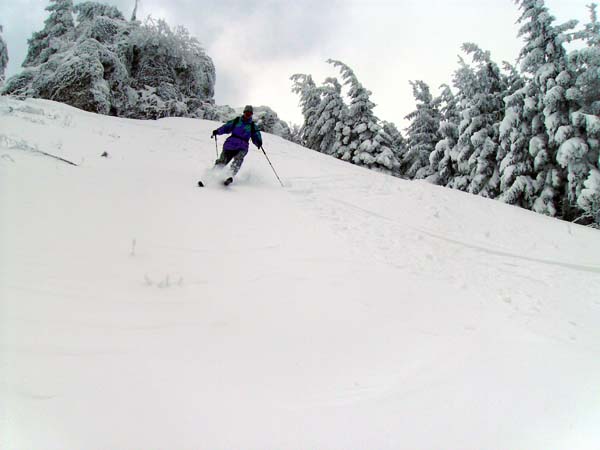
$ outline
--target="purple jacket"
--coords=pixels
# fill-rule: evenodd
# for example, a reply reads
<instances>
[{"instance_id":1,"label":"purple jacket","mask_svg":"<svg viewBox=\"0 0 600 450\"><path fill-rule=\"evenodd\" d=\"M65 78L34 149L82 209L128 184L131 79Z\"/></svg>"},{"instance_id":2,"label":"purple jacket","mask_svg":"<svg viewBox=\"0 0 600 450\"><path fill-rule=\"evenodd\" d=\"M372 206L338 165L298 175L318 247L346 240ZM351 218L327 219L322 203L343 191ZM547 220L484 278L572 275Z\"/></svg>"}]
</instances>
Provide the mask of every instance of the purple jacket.
<instances>
[{"instance_id":1,"label":"purple jacket","mask_svg":"<svg viewBox=\"0 0 600 450\"><path fill-rule=\"evenodd\" d=\"M255 146L259 148L262 146L262 138L260 133L257 129L251 118L246 121L242 116L229 121L225 124L216 130L218 135L231 134L226 140L223 146L223 150L248 150L249 146L249 140L251 139Z\"/></svg>"}]
</instances>

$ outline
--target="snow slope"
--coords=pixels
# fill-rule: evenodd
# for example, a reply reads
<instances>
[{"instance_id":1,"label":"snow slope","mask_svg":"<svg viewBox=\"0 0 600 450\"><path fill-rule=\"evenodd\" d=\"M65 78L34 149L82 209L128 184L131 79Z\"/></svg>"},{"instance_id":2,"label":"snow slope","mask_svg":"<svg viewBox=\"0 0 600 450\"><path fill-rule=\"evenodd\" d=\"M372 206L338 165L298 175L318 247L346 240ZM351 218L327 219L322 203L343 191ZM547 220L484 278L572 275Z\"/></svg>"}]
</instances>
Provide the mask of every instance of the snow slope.
<instances>
[{"instance_id":1,"label":"snow slope","mask_svg":"<svg viewBox=\"0 0 600 450\"><path fill-rule=\"evenodd\" d=\"M410 182L368 171L300 147L267 134L264 147L287 187L281 189L262 153L252 150L233 186L194 187L215 159L215 146L208 136L217 123L183 118L144 122L94 115L48 101L0 98L0 449L56 449L600 449L600 233L496 202L419 182ZM73 161L78 168L33 151L37 149Z\"/></svg>"}]
</instances>

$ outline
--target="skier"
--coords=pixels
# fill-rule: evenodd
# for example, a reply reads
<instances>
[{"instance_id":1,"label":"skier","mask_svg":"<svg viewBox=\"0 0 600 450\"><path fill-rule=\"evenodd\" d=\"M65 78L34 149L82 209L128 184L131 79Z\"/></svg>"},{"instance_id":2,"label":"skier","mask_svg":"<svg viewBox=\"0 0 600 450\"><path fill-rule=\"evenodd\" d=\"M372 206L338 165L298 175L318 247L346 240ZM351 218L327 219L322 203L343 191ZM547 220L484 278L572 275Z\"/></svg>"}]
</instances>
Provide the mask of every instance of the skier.
<instances>
[{"instance_id":1,"label":"skier","mask_svg":"<svg viewBox=\"0 0 600 450\"><path fill-rule=\"evenodd\" d=\"M232 175L225 180L223 184L228 185L232 183L235 176L242 166L243 161L249 150L249 140L251 139L254 145L258 148L262 148L262 139L261 135L252 119L253 113L253 107L250 105L246 105L243 111L243 115L227 122L227 123L212 132L211 138L216 138L216 135L231 134L226 140L219 158L215 162L215 167L223 167L233 160L231 165Z\"/></svg>"}]
</instances>

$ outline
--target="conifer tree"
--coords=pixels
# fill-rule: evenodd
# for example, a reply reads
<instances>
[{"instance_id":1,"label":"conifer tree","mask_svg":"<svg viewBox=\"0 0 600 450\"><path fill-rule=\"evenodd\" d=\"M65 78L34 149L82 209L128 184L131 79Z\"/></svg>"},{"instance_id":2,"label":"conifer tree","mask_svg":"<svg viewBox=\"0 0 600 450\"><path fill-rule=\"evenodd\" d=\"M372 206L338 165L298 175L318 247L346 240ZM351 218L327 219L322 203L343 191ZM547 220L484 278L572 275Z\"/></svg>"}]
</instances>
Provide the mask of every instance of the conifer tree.
<instances>
[{"instance_id":1,"label":"conifer tree","mask_svg":"<svg viewBox=\"0 0 600 450\"><path fill-rule=\"evenodd\" d=\"M6 44L1 34L3 31L2 25L0 25L0 86L2 86L4 82L5 78L5 73L9 60L8 53L8 49Z\"/></svg>"},{"instance_id":2,"label":"conifer tree","mask_svg":"<svg viewBox=\"0 0 600 450\"><path fill-rule=\"evenodd\" d=\"M342 87L337 79L331 77L326 79L321 91L322 95L320 104L316 111L317 119L313 132L315 134L312 138L315 142L319 142L319 151L326 154L333 155L337 154L338 148L342 141L341 128L338 124L343 123L347 112L347 108L342 97Z\"/></svg>"},{"instance_id":3,"label":"conifer tree","mask_svg":"<svg viewBox=\"0 0 600 450\"><path fill-rule=\"evenodd\" d=\"M424 82L420 80L410 82L416 102L416 110L407 115L405 119L412 120L407 129L407 151L402 161L402 173L409 178L423 179L431 175L430 161L429 158L440 138L438 131L441 117L430 91L429 86Z\"/></svg>"},{"instance_id":4,"label":"conifer tree","mask_svg":"<svg viewBox=\"0 0 600 450\"><path fill-rule=\"evenodd\" d=\"M564 217L570 220L579 219L600 224L599 216L600 180L598 173L600 166L600 119L598 115L600 111L600 56L600 24L597 19L596 5L590 5L590 21L581 32L575 33L576 38L585 42L585 47L572 52L569 56L572 72L563 74L558 80L562 82L566 91L566 97L571 106L570 123L561 127L556 134L556 141L560 145L557 155L557 160L566 173L566 203Z\"/></svg>"},{"instance_id":5,"label":"conifer tree","mask_svg":"<svg viewBox=\"0 0 600 450\"><path fill-rule=\"evenodd\" d=\"M139 0L135 0L135 4L130 21L132 22L136 22L137 20L137 13Z\"/></svg>"},{"instance_id":6,"label":"conifer tree","mask_svg":"<svg viewBox=\"0 0 600 450\"><path fill-rule=\"evenodd\" d=\"M45 8L50 14L46 20L44 29L34 33L28 41L29 49L25 60L23 64L24 67L35 66L47 62L50 56L61 50L65 43L69 41L68 34L74 30L73 9L73 4L72 0L50 0L51 4Z\"/></svg>"},{"instance_id":7,"label":"conifer tree","mask_svg":"<svg viewBox=\"0 0 600 450\"><path fill-rule=\"evenodd\" d=\"M299 74L295 74L290 78L293 82L292 91L300 96L300 103L301 109L304 119L304 123L300 130L299 137L302 145L314 150L320 150L320 142L314 140L315 136L319 136L315 131L318 118L318 110L321 103L321 98L322 90L316 86L311 75Z\"/></svg>"},{"instance_id":8,"label":"conifer tree","mask_svg":"<svg viewBox=\"0 0 600 450\"><path fill-rule=\"evenodd\" d=\"M510 147L503 138L502 131L502 126L505 125L504 121L507 110L506 108L507 100L517 92L524 87L524 80L523 78L515 66L507 62L503 62L503 69L505 74L504 76L506 84L506 92L503 100L504 104L504 109L500 125L499 133L500 143L496 157L498 168L510 149Z\"/></svg>"},{"instance_id":9,"label":"conifer tree","mask_svg":"<svg viewBox=\"0 0 600 450\"><path fill-rule=\"evenodd\" d=\"M458 125L456 143L450 154L452 160L452 164L455 169L447 185L452 188L466 191L470 181L469 157L472 155L473 149L470 143L469 137L465 131L470 126L472 113L469 109L470 102L477 92L477 79L475 71L462 57L459 57L459 67L453 76L453 84L457 92L456 99L458 118L457 127Z\"/></svg>"},{"instance_id":10,"label":"conifer tree","mask_svg":"<svg viewBox=\"0 0 600 450\"><path fill-rule=\"evenodd\" d=\"M336 151L337 156L344 160L349 160L355 164L378 170L392 172L398 170L399 164L396 156L390 146L390 137L386 135L373 111L375 104L370 100L371 92L361 84L350 67L341 62L329 59L329 63L340 69L344 82L349 88L348 94L350 101L347 112L344 116L343 121L336 126L342 140L337 146Z\"/></svg>"},{"instance_id":11,"label":"conifer tree","mask_svg":"<svg viewBox=\"0 0 600 450\"><path fill-rule=\"evenodd\" d=\"M578 198L578 205L585 213L579 218L585 220L589 223L593 223L596 227L600 228L600 170L593 168L590 172L588 177L584 183L584 188Z\"/></svg>"},{"instance_id":12,"label":"conifer tree","mask_svg":"<svg viewBox=\"0 0 600 450\"><path fill-rule=\"evenodd\" d=\"M474 44L463 44L463 51L471 55L477 66L475 72L475 84L470 97L464 106L463 115L464 119L462 124L464 127L458 141L472 149L468 160L469 178L468 192L488 197L496 197L499 186L499 175L496 169L496 158L499 141L499 126L504 107L503 98L506 93L507 84L498 67L490 58L490 53L482 50Z\"/></svg>"},{"instance_id":13,"label":"conifer tree","mask_svg":"<svg viewBox=\"0 0 600 450\"><path fill-rule=\"evenodd\" d=\"M574 27L576 22L572 21L560 26L553 26L554 19L542 0L515 0L523 12L519 22L521 27L518 35L526 40L519 57L522 71L530 76L525 85L524 109L531 134L528 144L529 153L533 158L533 167L535 174L535 200L533 206L534 211L552 216L563 213L561 198L564 188L564 172L557 163L556 156L559 145L556 137L560 128L569 124L569 106L565 96L567 86L571 77L568 72L566 51L563 45L567 31Z\"/></svg>"},{"instance_id":14,"label":"conifer tree","mask_svg":"<svg viewBox=\"0 0 600 450\"><path fill-rule=\"evenodd\" d=\"M53 0L47 9L50 13L43 29L31 37L26 70L10 78L2 89L2 93L48 99L68 104L87 111L133 118L152 119L169 116L217 118L217 109L214 105L214 65L197 40L182 27L172 30L163 20L155 21L149 19L145 24L129 23L116 7L92 1L80 2L74 9L71 0ZM77 27L73 28L73 11L77 14Z\"/></svg>"},{"instance_id":15,"label":"conifer tree","mask_svg":"<svg viewBox=\"0 0 600 450\"><path fill-rule=\"evenodd\" d=\"M405 139L394 123L385 121L383 121L381 125L384 132L389 137L390 141L390 146L397 157L399 161L406 152L406 143Z\"/></svg>"},{"instance_id":16,"label":"conifer tree","mask_svg":"<svg viewBox=\"0 0 600 450\"><path fill-rule=\"evenodd\" d=\"M586 24L584 30L574 34L575 38L583 41L586 47L572 51L568 58L575 71L575 81L574 85L567 93L567 97L571 100L577 102L584 112L590 114L600 115L600 23L598 20L596 3L588 6L590 10L590 22Z\"/></svg>"},{"instance_id":17,"label":"conifer tree","mask_svg":"<svg viewBox=\"0 0 600 450\"><path fill-rule=\"evenodd\" d=\"M455 165L453 164L452 155L458 139L458 126L459 122L458 101L451 89L447 84L440 87L442 90L440 96L435 100L440 112L441 120L438 133L441 140L437 143L434 150L430 156L430 163L432 175L429 181L439 185L446 186L456 171Z\"/></svg>"},{"instance_id":18,"label":"conifer tree","mask_svg":"<svg viewBox=\"0 0 600 450\"><path fill-rule=\"evenodd\" d=\"M533 177L533 162L528 150L529 139L531 138L531 110L526 108L525 101L526 88L524 86L505 98L505 114L500 126L500 140L501 138L499 157L500 188L501 194L499 199L506 203L519 206L531 210L535 196L535 185Z\"/></svg>"}]
</instances>

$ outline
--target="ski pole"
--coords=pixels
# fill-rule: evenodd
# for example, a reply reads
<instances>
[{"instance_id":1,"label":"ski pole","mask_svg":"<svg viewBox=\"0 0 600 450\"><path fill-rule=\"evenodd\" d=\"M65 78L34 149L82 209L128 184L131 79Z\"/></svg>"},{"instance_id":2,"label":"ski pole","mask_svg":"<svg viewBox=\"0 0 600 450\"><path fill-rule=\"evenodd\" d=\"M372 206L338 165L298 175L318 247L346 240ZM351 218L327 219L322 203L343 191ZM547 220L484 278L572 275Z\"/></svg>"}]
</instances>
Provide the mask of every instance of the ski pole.
<instances>
[{"instance_id":1,"label":"ski pole","mask_svg":"<svg viewBox=\"0 0 600 450\"><path fill-rule=\"evenodd\" d=\"M215 146L217 159L219 156L218 149L217 136L216 134L214 137L215 141Z\"/></svg>"},{"instance_id":2,"label":"ski pole","mask_svg":"<svg viewBox=\"0 0 600 450\"><path fill-rule=\"evenodd\" d=\"M277 173L270 160L269 159L267 154L262 146L260 148L265 156L271 167L282 187L285 187L283 183Z\"/></svg>"}]
</instances>

